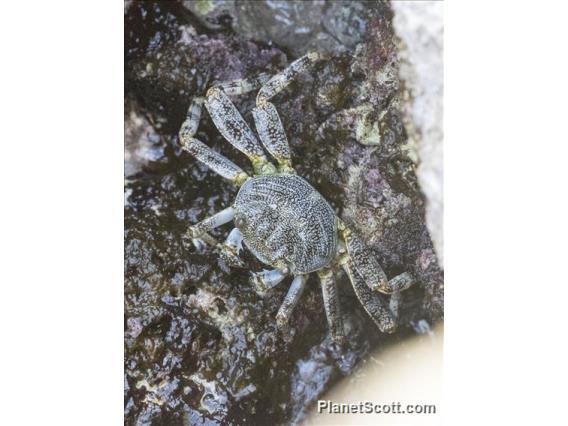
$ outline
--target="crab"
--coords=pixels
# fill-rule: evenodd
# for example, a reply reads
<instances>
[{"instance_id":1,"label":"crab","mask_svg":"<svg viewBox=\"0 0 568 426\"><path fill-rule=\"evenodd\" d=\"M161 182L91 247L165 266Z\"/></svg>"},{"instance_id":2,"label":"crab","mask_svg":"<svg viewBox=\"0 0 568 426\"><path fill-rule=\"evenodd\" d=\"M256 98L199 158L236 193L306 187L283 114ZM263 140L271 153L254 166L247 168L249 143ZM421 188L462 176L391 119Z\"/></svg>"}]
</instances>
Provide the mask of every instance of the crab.
<instances>
[{"instance_id":1,"label":"crab","mask_svg":"<svg viewBox=\"0 0 568 426\"><path fill-rule=\"evenodd\" d=\"M282 328L286 327L306 285L309 274L316 272L321 284L324 306L331 336L335 342L345 343L345 330L334 273L339 267L344 269L361 304L382 333L393 333L397 327L399 306L402 293L414 283L413 278L407 271L389 280L377 261L358 235L341 220L321 194L303 178L297 175L292 165L292 155L281 120L271 99L283 90L301 73L306 71L323 58L319 53L314 52L297 59L281 72L273 76L262 74L255 77L217 84L207 90L205 97L194 97L179 133L181 147L220 175L240 187L234 204L190 227L188 233L193 240L218 247L221 256L229 266L245 267L240 255L243 243L261 262L271 267L260 272L252 272L252 281L259 293L264 294L292 274L293 280L276 316L277 325ZM195 138L204 104L216 127L226 140L250 159L254 173L250 175L228 159ZM259 89L253 117L261 144L229 98ZM212 230L231 221L235 224L224 243L220 243L208 233ZM269 159L264 149L273 157L276 165ZM391 296L388 303L382 294Z\"/></svg>"}]
</instances>

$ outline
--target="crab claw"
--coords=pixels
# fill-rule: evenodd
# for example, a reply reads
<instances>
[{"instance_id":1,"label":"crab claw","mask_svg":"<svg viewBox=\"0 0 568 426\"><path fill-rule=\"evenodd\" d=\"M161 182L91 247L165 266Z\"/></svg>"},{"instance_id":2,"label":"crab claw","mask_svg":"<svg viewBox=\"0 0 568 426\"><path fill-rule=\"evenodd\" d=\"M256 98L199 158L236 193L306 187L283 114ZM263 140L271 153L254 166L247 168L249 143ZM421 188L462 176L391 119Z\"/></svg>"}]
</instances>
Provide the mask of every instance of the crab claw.
<instances>
[{"instance_id":1,"label":"crab claw","mask_svg":"<svg viewBox=\"0 0 568 426\"><path fill-rule=\"evenodd\" d=\"M287 270L273 269L275 270L264 270L260 272L251 273L251 280L257 293L262 296L268 290L272 288L281 282L285 278L287 274Z\"/></svg>"},{"instance_id":2,"label":"crab claw","mask_svg":"<svg viewBox=\"0 0 568 426\"><path fill-rule=\"evenodd\" d=\"M238 250L233 246L228 244L222 244L220 247L220 257L225 264L230 267L242 268L246 268L245 262L240 258L238 254Z\"/></svg>"},{"instance_id":3,"label":"crab claw","mask_svg":"<svg viewBox=\"0 0 568 426\"><path fill-rule=\"evenodd\" d=\"M240 231L235 227L230 233L226 240L223 244L219 244L218 247L220 252L220 256L222 260L227 266L232 267L243 268L246 266L244 261L240 258L239 254L242 249L242 235Z\"/></svg>"}]
</instances>

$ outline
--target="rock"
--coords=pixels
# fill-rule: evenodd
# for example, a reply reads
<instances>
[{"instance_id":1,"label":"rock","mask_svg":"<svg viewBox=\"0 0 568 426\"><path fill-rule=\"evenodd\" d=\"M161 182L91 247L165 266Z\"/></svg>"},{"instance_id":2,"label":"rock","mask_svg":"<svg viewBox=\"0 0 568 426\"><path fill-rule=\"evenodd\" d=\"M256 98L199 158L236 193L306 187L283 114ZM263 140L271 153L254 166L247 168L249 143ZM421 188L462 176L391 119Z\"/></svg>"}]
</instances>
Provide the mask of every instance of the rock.
<instances>
[{"instance_id":1,"label":"rock","mask_svg":"<svg viewBox=\"0 0 568 426\"><path fill-rule=\"evenodd\" d=\"M155 130L144 115L141 114L135 105L128 101L125 106L125 151L124 155L125 165L125 177L129 177L139 172L151 162L157 162L163 159L166 146L160 135Z\"/></svg>"},{"instance_id":2,"label":"rock","mask_svg":"<svg viewBox=\"0 0 568 426\"><path fill-rule=\"evenodd\" d=\"M415 332L413 324L438 321L443 315L443 279L424 220L425 209L400 109L397 56L390 9L384 3L365 4L310 2L324 11L320 25L340 39L343 46L274 100L293 148L293 159L298 173L308 179L369 244L389 277L408 270L416 276L418 284L405 294L399 333L383 336L361 308L345 275L338 272L339 291L350 338L347 348L338 348L330 342L317 277L312 276L286 334L277 329L275 316L287 288L286 282L261 297L255 293L247 270L224 268L213 250L196 248L185 235L188 226L232 204L237 189L178 148L177 134L192 96L201 95L212 81L240 78L263 71L276 72L296 57L286 55L286 40L299 35L279 33L283 44L230 31L219 8L231 8L232 1L207 12L208 20L194 10L198 3L132 2L126 9L126 75L127 117L127 144L138 148L155 139L144 135L159 134L160 158L141 156L125 186L125 418L127 424L282 424L300 421L307 406L341 378L352 373L360 360L374 348L387 346ZM246 158L224 141L205 112L196 137L250 171ZM277 2L265 2L293 21L288 25L298 29L304 21L292 10L300 4L281 5ZM235 104L250 123L255 94L235 98ZM349 17L359 23L355 32L340 23ZM259 270L262 266L245 253L250 270ZM230 229L224 227L211 233L220 240ZM341 9L330 16L324 14L333 8Z\"/></svg>"},{"instance_id":3,"label":"rock","mask_svg":"<svg viewBox=\"0 0 568 426\"><path fill-rule=\"evenodd\" d=\"M407 100L404 104L403 110L411 144L418 147L420 161L417 172L421 188L427 200L426 213L426 222L433 239L440 262L443 263L443 119L443 4L435 1L425 1L421 2L392 2L395 14L393 22L397 33L401 40L399 48L401 57L400 76L404 83Z\"/></svg>"},{"instance_id":4,"label":"rock","mask_svg":"<svg viewBox=\"0 0 568 426\"><path fill-rule=\"evenodd\" d=\"M272 43L284 48L296 56L300 56L312 50L334 52L353 48L362 41L366 31L367 16L374 7L371 3L363 1L327 1L323 0L305 1L296 0L288 1L265 1L244 2L229 0L184 0L183 5L194 14L203 25L210 29L228 28L247 39Z\"/></svg>"},{"instance_id":5,"label":"rock","mask_svg":"<svg viewBox=\"0 0 568 426\"><path fill-rule=\"evenodd\" d=\"M149 118L154 127L163 133L176 134L179 129L179 123L183 121L192 97L197 94L202 96L207 86L216 81L227 81L247 75L253 75L261 71L273 72L281 68L285 61L285 57L280 50L251 42L231 35L199 33L194 21L190 20L182 7L174 2L135 2L129 9L125 18L126 24L126 92L137 93L137 100L150 114Z\"/></svg>"},{"instance_id":6,"label":"rock","mask_svg":"<svg viewBox=\"0 0 568 426\"><path fill-rule=\"evenodd\" d=\"M231 21L234 19L236 11L235 0L183 0L183 5L206 27L213 30L217 30L231 27Z\"/></svg>"}]
</instances>

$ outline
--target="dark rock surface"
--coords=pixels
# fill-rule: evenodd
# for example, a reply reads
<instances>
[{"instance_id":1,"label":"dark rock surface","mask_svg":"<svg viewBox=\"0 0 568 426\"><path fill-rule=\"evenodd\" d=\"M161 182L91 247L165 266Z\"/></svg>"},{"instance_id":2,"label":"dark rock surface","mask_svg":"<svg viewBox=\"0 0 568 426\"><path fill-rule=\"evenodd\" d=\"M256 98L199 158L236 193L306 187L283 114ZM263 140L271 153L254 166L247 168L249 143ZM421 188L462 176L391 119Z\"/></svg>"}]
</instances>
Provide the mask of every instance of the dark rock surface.
<instances>
[{"instance_id":1,"label":"dark rock surface","mask_svg":"<svg viewBox=\"0 0 568 426\"><path fill-rule=\"evenodd\" d=\"M299 421L305 409L339 378L352 373L359 361L373 348L388 345L443 317L443 278L424 221L424 203L405 144L406 136L399 112L397 62L389 5L376 2L254 2L136 2L125 6L125 118L126 122L125 247L125 423L130 424L284 424ZM188 226L231 204L237 189L178 148L177 133L193 95L202 94L211 82L240 78L263 71L277 72L298 56L315 47L332 56L275 99L293 151L296 169L326 197L339 214L358 231L375 253L389 277L408 270L417 277L418 284L405 293L401 327L395 336L382 336L360 306L344 273L337 274L350 340L347 348L338 348L330 343L317 277L311 277L286 335L276 328L275 315L287 288L286 281L262 298L253 291L247 270L227 269L212 250L197 250L184 235ZM197 137L250 171L246 158L222 139L205 112ZM253 94L234 99L236 105L250 124ZM310 14L320 17L311 31L301 29ZM227 225L212 233L221 240L228 231ZM262 268L249 258L251 271ZM212 9L211 4L226 4Z\"/></svg>"},{"instance_id":2,"label":"dark rock surface","mask_svg":"<svg viewBox=\"0 0 568 426\"><path fill-rule=\"evenodd\" d=\"M322 0L306 1L302 0L282 1L249 1L227 0L208 0L204 1L186 0L182 4L205 26L210 29L229 29L243 37L257 41L269 41L285 49L294 55L299 56L307 50L322 50L345 51L352 48L363 39L367 29L367 17L368 5L360 1L339 0L329 1Z\"/></svg>"}]
</instances>

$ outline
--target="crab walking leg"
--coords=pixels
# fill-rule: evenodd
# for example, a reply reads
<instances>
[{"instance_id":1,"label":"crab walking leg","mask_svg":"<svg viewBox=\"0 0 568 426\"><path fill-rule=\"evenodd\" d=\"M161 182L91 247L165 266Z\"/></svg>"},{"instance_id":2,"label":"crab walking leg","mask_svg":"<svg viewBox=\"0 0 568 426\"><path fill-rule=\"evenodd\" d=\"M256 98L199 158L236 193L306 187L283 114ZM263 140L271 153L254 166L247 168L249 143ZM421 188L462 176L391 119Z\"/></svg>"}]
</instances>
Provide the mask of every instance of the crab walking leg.
<instances>
[{"instance_id":1,"label":"crab walking leg","mask_svg":"<svg viewBox=\"0 0 568 426\"><path fill-rule=\"evenodd\" d=\"M306 55L295 61L280 73L272 77L259 91L256 102L257 106L253 111L253 115L258 133L263 144L273 157L277 160L280 172L289 173L293 173L290 148L287 139L282 123L275 107L269 100L289 85L296 77L300 73L308 69L313 63L322 58L319 54L314 52Z\"/></svg>"},{"instance_id":2,"label":"crab walking leg","mask_svg":"<svg viewBox=\"0 0 568 426\"><path fill-rule=\"evenodd\" d=\"M238 228L233 228L231 232L229 234L224 244L235 249L238 255L241 249L242 251L242 246L243 236L241 232Z\"/></svg>"},{"instance_id":3,"label":"crab walking leg","mask_svg":"<svg viewBox=\"0 0 568 426\"><path fill-rule=\"evenodd\" d=\"M394 292L393 292L390 299L389 306L391 312L396 322L397 320L398 322L400 301L402 297L402 293L400 291L396 291Z\"/></svg>"},{"instance_id":4,"label":"crab walking leg","mask_svg":"<svg viewBox=\"0 0 568 426\"><path fill-rule=\"evenodd\" d=\"M203 105L205 101L205 97L194 97L188 109L185 122L182 124L186 125L186 133L191 136L193 136L196 134L199 124L201 116Z\"/></svg>"},{"instance_id":5,"label":"crab walking leg","mask_svg":"<svg viewBox=\"0 0 568 426\"><path fill-rule=\"evenodd\" d=\"M413 285L415 281L413 276L409 272L405 272L396 276L389 280L388 285L389 289L391 289L393 293L399 293L409 288Z\"/></svg>"},{"instance_id":6,"label":"crab walking leg","mask_svg":"<svg viewBox=\"0 0 568 426\"><path fill-rule=\"evenodd\" d=\"M197 131L203 103L203 98L195 98L189 108L186 119L182 125L179 133L179 137L182 148L187 151L214 171L220 175L238 185L241 185L249 176L239 167L232 162L203 143L193 137Z\"/></svg>"},{"instance_id":7,"label":"crab walking leg","mask_svg":"<svg viewBox=\"0 0 568 426\"><path fill-rule=\"evenodd\" d=\"M194 138L186 138L180 134L181 143L183 148L218 174L239 186L250 177L239 167L229 160L220 154L216 152L200 141Z\"/></svg>"},{"instance_id":8,"label":"crab walking leg","mask_svg":"<svg viewBox=\"0 0 568 426\"><path fill-rule=\"evenodd\" d=\"M268 290L276 286L287 276L288 272L287 270L273 269L275 270L263 270L262 272L252 273L252 281L255 287L256 291L260 294L264 294Z\"/></svg>"},{"instance_id":9,"label":"crab walking leg","mask_svg":"<svg viewBox=\"0 0 568 426\"><path fill-rule=\"evenodd\" d=\"M338 343L343 343L345 340L345 336L343 320L341 314L336 282L333 276L333 271L330 269L323 269L318 272L321 284L324 305L329 328L333 340Z\"/></svg>"},{"instance_id":10,"label":"crab walking leg","mask_svg":"<svg viewBox=\"0 0 568 426\"><path fill-rule=\"evenodd\" d=\"M227 82L220 83L213 86L220 89L229 96L233 96L245 94L258 89L272 77L266 73L262 73L258 75L244 79L240 79Z\"/></svg>"},{"instance_id":11,"label":"crab walking leg","mask_svg":"<svg viewBox=\"0 0 568 426\"><path fill-rule=\"evenodd\" d=\"M256 174L270 174L276 171L274 165L268 161L261 145L258 141L250 128L223 90L218 87L213 87L207 91L207 98L205 105L215 125L224 138L236 148L245 154L251 161Z\"/></svg>"},{"instance_id":12,"label":"crab walking leg","mask_svg":"<svg viewBox=\"0 0 568 426\"><path fill-rule=\"evenodd\" d=\"M275 106L269 102L264 102L252 110L257 131L262 143L273 157L277 160L279 171L283 173L293 173L295 172L292 166L291 153L285 132Z\"/></svg>"},{"instance_id":13,"label":"crab walking leg","mask_svg":"<svg viewBox=\"0 0 568 426\"><path fill-rule=\"evenodd\" d=\"M414 280L409 273L403 273L389 281L386 275L370 251L356 234L339 221L339 229L346 246L350 258L351 258L354 269L359 273L366 284L371 290L387 294L403 291L407 289L413 284Z\"/></svg>"},{"instance_id":14,"label":"crab walking leg","mask_svg":"<svg viewBox=\"0 0 568 426\"><path fill-rule=\"evenodd\" d=\"M194 225L189 228L189 233L190 237L195 238L201 238L202 235L216 228L233 220L235 212L233 208L229 207L213 215Z\"/></svg>"},{"instance_id":15,"label":"crab walking leg","mask_svg":"<svg viewBox=\"0 0 568 426\"><path fill-rule=\"evenodd\" d=\"M238 228L234 228L229 234L224 243L219 245L220 252L220 256L223 260L228 266L237 267L243 268L245 265L239 254L242 249L242 244L243 236Z\"/></svg>"},{"instance_id":16,"label":"crab walking leg","mask_svg":"<svg viewBox=\"0 0 568 426\"><path fill-rule=\"evenodd\" d=\"M316 62L322 59L322 55L317 52L312 52L301 57L293 62L281 72L275 75L266 83L261 88L257 96L257 105L261 105L279 93L285 88L301 73L307 70Z\"/></svg>"},{"instance_id":17,"label":"crab walking leg","mask_svg":"<svg viewBox=\"0 0 568 426\"><path fill-rule=\"evenodd\" d=\"M289 321L292 312L294 308L298 302L303 292L305 285L307 281L308 275L304 274L305 275L296 275L293 280L288 292L276 316L277 324L280 327L284 327Z\"/></svg>"},{"instance_id":18,"label":"crab walking leg","mask_svg":"<svg viewBox=\"0 0 568 426\"><path fill-rule=\"evenodd\" d=\"M385 333L393 333L397 329L396 319L389 309L382 300L380 295L372 292L358 273L353 267L352 262L348 261L342 265L348 276L359 300L369 315L377 325L380 330Z\"/></svg>"}]
</instances>

